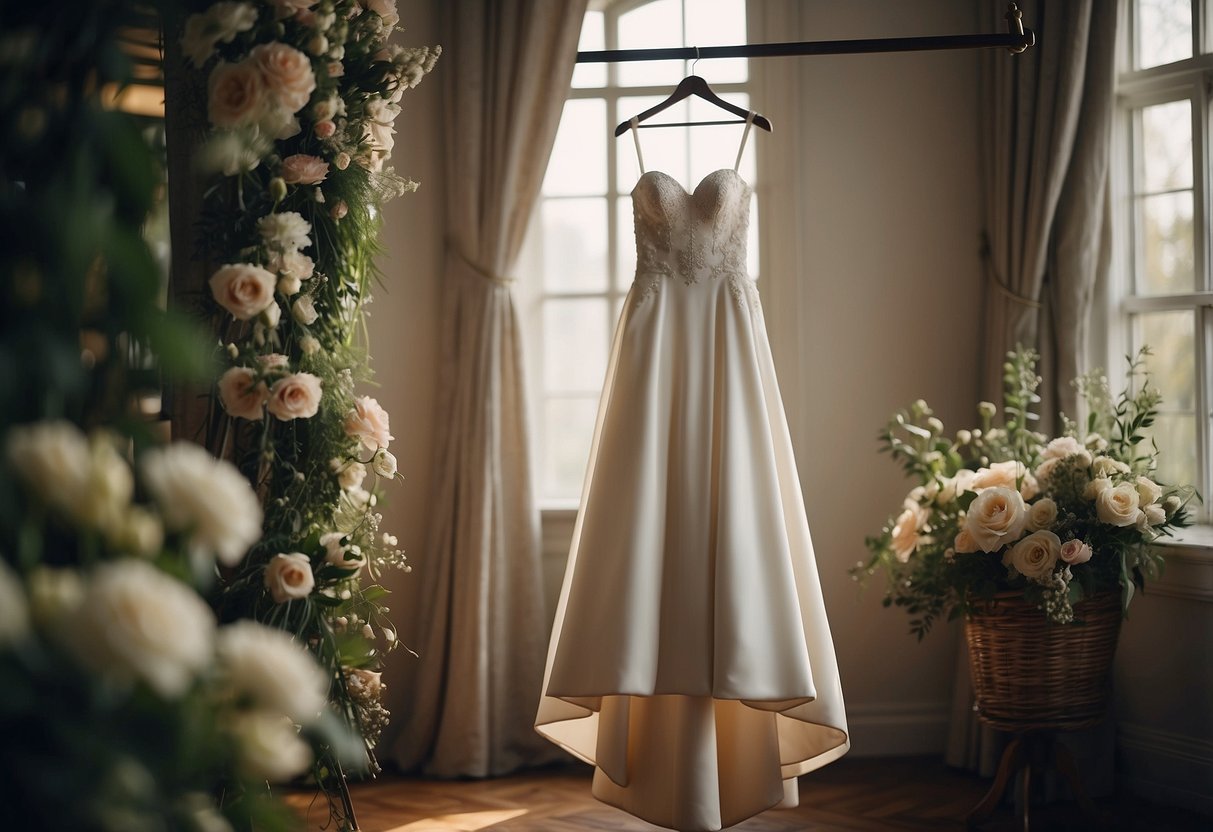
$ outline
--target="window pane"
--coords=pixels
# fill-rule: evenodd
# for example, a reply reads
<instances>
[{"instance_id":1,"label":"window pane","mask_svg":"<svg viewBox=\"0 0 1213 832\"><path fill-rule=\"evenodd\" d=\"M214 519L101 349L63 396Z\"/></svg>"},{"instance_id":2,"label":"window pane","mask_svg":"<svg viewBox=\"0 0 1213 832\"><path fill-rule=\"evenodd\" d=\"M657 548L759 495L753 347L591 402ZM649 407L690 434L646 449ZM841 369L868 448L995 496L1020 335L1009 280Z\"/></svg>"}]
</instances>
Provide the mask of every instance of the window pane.
<instances>
[{"instance_id":1,"label":"window pane","mask_svg":"<svg viewBox=\"0 0 1213 832\"><path fill-rule=\"evenodd\" d=\"M606 143L609 132L606 115L606 102L600 99L570 100L565 103L558 131L546 172L542 190L545 195L570 195L605 194L607 187L606 158Z\"/></svg>"},{"instance_id":2,"label":"window pane","mask_svg":"<svg viewBox=\"0 0 1213 832\"><path fill-rule=\"evenodd\" d=\"M1186 99L1143 108L1140 112L1141 136L1141 167L1143 182L1139 184L1138 191L1150 193L1179 188L1191 188L1193 181L1193 169L1191 111L1190 101Z\"/></svg>"},{"instance_id":3,"label":"window pane","mask_svg":"<svg viewBox=\"0 0 1213 832\"><path fill-rule=\"evenodd\" d=\"M686 44L695 46L746 44L745 0L686 0ZM743 58L703 60L695 67L695 71L712 83L743 82L748 78L747 60Z\"/></svg>"},{"instance_id":4,"label":"window pane","mask_svg":"<svg viewBox=\"0 0 1213 832\"><path fill-rule=\"evenodd\" d=\"M681 0L654 0L618 17L618 47L623 49L677 47L683 45ZM683 77L685 63L680 60L668 61L644 61L617 64L618 83L627 86L662 85L675 84Z\"/></svg>"},{"instance_id":5,"label":"window pane","mask_svg":"<svg viewBox=\"0 0 1213 832\"><path fill-rule=\"evenodd\" d=\"M688 165L687 128L641 128L638 132L646 169L663 171L686 185L689 176ZM632 137L629 131L615 140L627 145L617 147L617 188L622 193L630 193L640 173ZM625 97L619 100L615 123L620 123L664 100L664 96ZM687 101L682 101L657 115L649 123L674 123L688 121Z\"/></svg>"},{"instance_id":6,"label":"window pane","mask_svg":"<svg viewBox=\"0 0 1213 832\"><path fill-rule=\"evenodd\" d=\"M1147 361L1151 384L1159 389L1163 397L1159 416L1149 434L1159 449L1158 477L1164 482L1174 484L1189 484L1197 482L1196 456L1194 318L1191 311L1171 311L1134 316L1135 346L1148 345L1153 353Z\"/></svg>"},{"instance_id":7,"label":"window pane","mask_svg":"<svg viewBox=\"0 0 1213 832\"><path fill-rule=\"evenodd\" d=\"M1137 292L1144 294L1192 292L1195 286L1194 264L1193 197L1189 191L1138 198L1137 216L1139 225L1138 238L1141 252L1140 271L1137 277Z\"/></svg>"},{"instance_id":8,"label":"window pane","mask_svg":"<svg viewBox=\"0 0 1213 832\"><path fill-rule=\"evenodd\" d=\"M544 408L545 429L543 438L543 494L545 498L559 500L576 500L580 498L597 409L597 396L574 398L553 398L546 401Z\"/></svg>"},{"instance_id":9,"label":"window pane","mask_svg":"<svg viewBox=\"0 0 1213 832\"><path fill-rule=\"evenodd\" d=\"M578 45L578 51L595 51L605 49L604 25L604 14L598 11L587 11L584 18ZM606 85L607 77L607 64L603 63L579 64L575 66L572 77L572 88L601 87Z\"/></svg>"},{"instance_id":10,"label":"window pane","mask_svg":"<svg viewBox=\"0 0 1213 832\"><path fill-rule=\"evenodd\" d=\"M608 319L609 309L605 297L582 299L549 299L543 303L543 330L544 388L549 392L599 394L604 378L609 344ZM562 430L558 424L548 429Z\"/></svg>"},{"instance_id":11,"label":"window pane","mask_svg":"<svg viewBox=\"0 0 1213 832\"><path fill-rule=\"evenodd\" d=\"M1191 0L1138 0L1136 25L1138 68L1146 68L1192 57L1192 15Z\"/></svg>"},{"instance_id":12,"label":"window pane","mask_svg":"<svg viewBox=\"0 0 1213 832\"><path fill-rule=\"evenodd\" d=\"M618 229L617 240L618 287L624 288L630 285L634 277L636 265L636 255L634 221L632 201L630 197L620 197L616 204Z\"/></svg>"},{"instance_id":13,"label":"window pane","mask_svg":"<svg viewBox=\"0 0 1213 832\"><path fill-rule=\"evenodd\" d=\"M542 210L543 264L544 284L546 291L604 291L607 286L607 202L605 198L586 199L545 199Z\"/></svg>"}]
</instances>

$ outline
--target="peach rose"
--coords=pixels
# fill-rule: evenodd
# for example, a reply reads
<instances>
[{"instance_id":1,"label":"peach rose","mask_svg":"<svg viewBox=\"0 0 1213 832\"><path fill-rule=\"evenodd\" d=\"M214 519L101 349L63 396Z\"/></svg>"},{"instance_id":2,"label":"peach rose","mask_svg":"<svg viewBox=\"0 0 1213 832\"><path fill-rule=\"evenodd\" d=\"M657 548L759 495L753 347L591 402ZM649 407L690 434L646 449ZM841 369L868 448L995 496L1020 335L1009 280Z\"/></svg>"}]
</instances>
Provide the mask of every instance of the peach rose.
<instances>
[{"instance_id":1,"label":"peach rose","mask_svg":"<svg viewBox=\"0 0 1213 832\"><path fill-rule=\"evenodd\" d=\"M974 553L978 551L978 546L971 533L966 528L962 528L955 538L953 546L956 554Z\"/></svg>"},{"instance_id":2,"label":"peach rose","mask_svg":"<svg viewBox=\"0 0 1213 832\"><path fill-rule=\"evenodd\" d=\"M324 139L330 138L336 133L336 126L334 122L330 120L322 120L314 124L313 130L317 137Z\"/></svg>"},{"instance_id":3,"label":"peach rose","mask_svg":"<svg viewBox=\"0 0 1213 832\"><path fill-rule=\"evenodd\" d=\"M355 406L345 415L344 428L347 435L358 440L369 450L373 451L379 448L386 448L394 437L390 435L389 416L374 397L362 396L355 400Z\"/></svg>"},{"instance_id":4,"label":"peach rose","mask_svg":"<svg viewBox=\"0 0 1213 832\"><path fill-rule=\"evenodd\" d=\"M1053 569L1059 558L1062 545L1056 534L1047 530L1039 530L1025 537L1009 549L1003 556L1003 564L1011 567L1029 579L1040 581L1052 574Z\"/></svg>"},{"instance_id":5,"label":"peach rose","mask_svg":"<svg viewBox=\"0 0 1213 832\"><path fill-rule=\"evenodd\" d=\"M282 163L282 177L286 183L291 184L313 185L318 184L326 178L329 170L329 164L318 157L306 154L295 154L285 158Z\"/></svg>"},{"instance_id":6,"label":"peach rose","mask_svg":"<svg viewBox=\"0 0 1213 832\"><path fill-rule=\"evenodd\" d=\"M918 538L918 530L924 521L925 515L921 507L908 500L905 510L900 514L895 523L891 535L891 541L894 554L900 562L906 563L917 546Z\"/></svg>"},{"instance_id":7,"label":"peach rose","mask_svg":"<svg viewBox=\"0 0 1213 832\"><path fill-rule=\"evenodd\" d=\"M233 128L257 122L265 110L265 87L262 73L249 60L234 64L221 62L212 70L208 83L208 117L214 126L222 128Z\"/></svg>"},{"instance_id":8,"label":"peach rose","mask_svg":"<svg viewBox=\"0 0 1213 832\"><path fill-rule=\"evenodd\" d=\"M287 421L298 418L310 418L317 413L322 393L320 379L309 373L301 372L285 376L274 383L270 389L268 407L269 412L281 421Z\"/></svg>"},{"instance_id":9,"label":"peach rose","mask_svg":"<svg viewBox=\"0 0 1213 832\"><path fill-rule=\"evenodd\" d=\"M219 378L218 389L221 402L226 412L233 417L251 420L259 420L263 418L268 393L264 384L257 379L256 374L252 369L244 367L231 367Z\"/></svg>"},{"instance_id":10,"label":"peach rose","mask_svg":"<svg viewBox=\"0 0 1213 832\"><path fill-rule=\"evenodd\" d=\"M1060 559L1069 565L1076 565L1089 561L1092 556L1092 549L1084 542L1077 539L1072 539L1067 541L1061 546L1059 554Z\"/></svg>"},{"instance_id":11,"label":"peach rose","mask_svg":"<svg viewBox=\"0 0 1213 832\"><path fill-rule=\"evenodd\" d=\"M209 283L214 299L238 320L250 320L262 312L273 303L276 281L271 273L253 264L244 263L224 265L210 277Z\"/></svg>"},{"instance_id":12,"label":"peach rose","mask_svg":"<svg viewBox=\"0 0 1213 832\"><path fill-rule=\"evenodd\" d=\"M966 515L965 527L978 548L985 552L995 552L1003 546L1017 539L1023 531L1027 522L1027 512L1022 497L1010 487L995 486L984 489L971 504Z\"/></svg>"},{"instance_id":13,"label":"peach rose","mask_svg":"<svg viewBox=\"0 0 1213 832\"><path fill-rule=\"evenodd\" d=\"M301 553L277 554L265 567L264 582L274 601L280 603L307 597L314 587L315 581L308 556Z\"/></svg>"},{"instance_id":14,"label":"peach rose","mask_svg":"<svg viewBox=\"0 0 1213 832\"><path fill-rule=\"evenodd\" d=\"M274 96L282 107L294 114L306 105L316 85L310 59L302 52L284 43L275 42L256 46L251 50L249 59L260 72L265 86Z\"/></svg>"},{"instance_id":15,"label":"peach rose","mask_svg":"<svg viewBox=\"0 0 1213 832\"><path fill-rule=\"evenodd\" d=\"M1016 489L1017 485L1021 496L1024 500L1030 500L1039 493L1039 487L1032 473L1015 460L992 463L988 468L981 468L974 476L970 485L971 489L977 491L988 488L1001 487Z\"/></svg>"},{"instance_id":16,"label":"peach rose","mask_svg":"<svg viewBox=\"0 0 1213 832\"><path fill-rule=\"evenodd\" d=\"M1028 527L1033 530L1049 528L1056 520L1058 515L1058 507L1053 499L1045 497L1030 506L1028 510Z\"/></svg>"}]
</instances>

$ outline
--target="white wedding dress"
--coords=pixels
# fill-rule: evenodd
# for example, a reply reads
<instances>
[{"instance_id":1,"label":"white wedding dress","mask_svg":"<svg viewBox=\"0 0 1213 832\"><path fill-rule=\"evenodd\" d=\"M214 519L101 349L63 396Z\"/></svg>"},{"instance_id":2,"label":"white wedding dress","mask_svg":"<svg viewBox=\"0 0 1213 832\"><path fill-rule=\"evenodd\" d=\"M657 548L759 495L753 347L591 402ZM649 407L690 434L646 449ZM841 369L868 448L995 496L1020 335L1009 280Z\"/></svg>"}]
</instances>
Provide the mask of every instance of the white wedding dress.
<instances>
[{"instance_id":1,"label":"white wedding dress","mask_svg":"<svg viewBox=\"0 0 1213 832\"><path fill-rule=\"evenodd\" d=\"M756 287L745 271L750 187L733 168L710 172L689 195L675 179L659 171L646 171L632 191L638 256L636 275L614 337L584 488L553 631L536 728L544 736L595 767L593 795L652 823L680 830L720 830L777 805L796 805L796 777L841 757L849 746L841 688L795 463Z\"/></svg>"}]
</instances>

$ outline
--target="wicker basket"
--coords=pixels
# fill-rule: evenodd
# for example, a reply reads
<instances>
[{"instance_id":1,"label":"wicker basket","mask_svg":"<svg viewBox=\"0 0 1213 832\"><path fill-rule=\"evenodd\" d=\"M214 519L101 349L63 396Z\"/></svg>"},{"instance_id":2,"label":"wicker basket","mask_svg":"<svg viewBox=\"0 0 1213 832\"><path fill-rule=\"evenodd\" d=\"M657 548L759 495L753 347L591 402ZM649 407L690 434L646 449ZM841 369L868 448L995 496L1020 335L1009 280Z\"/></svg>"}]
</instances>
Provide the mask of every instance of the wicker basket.
<instances>
[{"instance_id":1,"label":"wicker basket","mask_svg":"<svg viewBox=\"0 0 1213 832\"><path fill-rule=\"evenodd\" d=\"M1075 622L1063 625L1050 623L1040 609L1027 603L1019 593L1002 593L989 600L975 603L966 620L966 635L969 647L971 671L979 719L994 728L1010 731L1045 729L1075 730L1101 721L1109 698L1111 669L1122 616L1119 592L1098 594L1075 605Z\"/></svg>"}]
</instances>

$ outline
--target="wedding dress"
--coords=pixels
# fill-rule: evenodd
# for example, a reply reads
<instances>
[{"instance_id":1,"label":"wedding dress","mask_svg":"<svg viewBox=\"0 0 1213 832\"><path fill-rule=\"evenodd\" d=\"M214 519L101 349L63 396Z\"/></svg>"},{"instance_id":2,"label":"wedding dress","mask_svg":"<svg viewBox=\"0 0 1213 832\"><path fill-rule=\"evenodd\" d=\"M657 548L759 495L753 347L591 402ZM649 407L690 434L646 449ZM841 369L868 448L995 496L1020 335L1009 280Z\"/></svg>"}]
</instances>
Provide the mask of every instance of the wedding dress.
<instances>
[{"instance_id":1,"label":"wedding dress","mask_svg":"<svg viewBox=\"0 0 1213 832\"><path fill-rule=\"evenodd\" d=\"M841 689L800 487L757 290L745 267L750 188L733 167L712 172L689 194L672 176L643 169L632 194L639 263L613 341L582 498L551 640L536 730L595 768L592 791L596 798L655 824L688 832L726 828L775 805L796 805L796 777L841 757L849 747Z\"/></svg>"}]
</instances>

